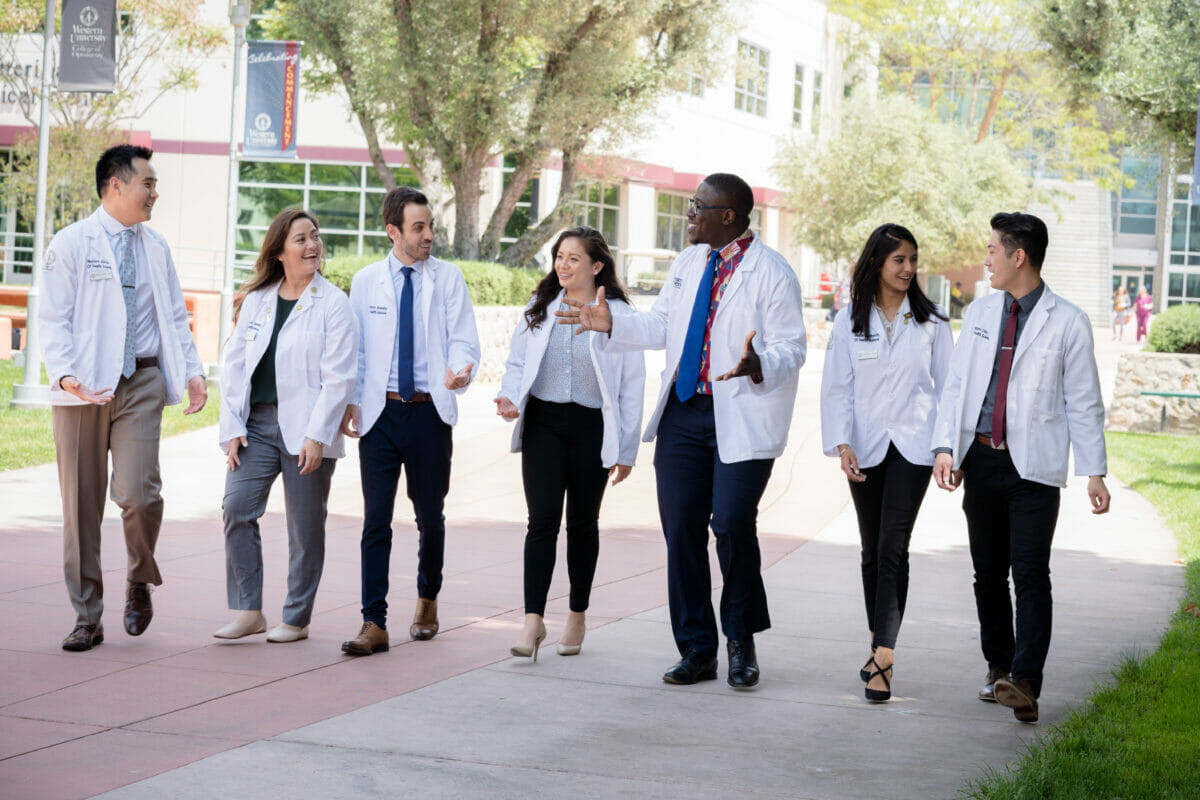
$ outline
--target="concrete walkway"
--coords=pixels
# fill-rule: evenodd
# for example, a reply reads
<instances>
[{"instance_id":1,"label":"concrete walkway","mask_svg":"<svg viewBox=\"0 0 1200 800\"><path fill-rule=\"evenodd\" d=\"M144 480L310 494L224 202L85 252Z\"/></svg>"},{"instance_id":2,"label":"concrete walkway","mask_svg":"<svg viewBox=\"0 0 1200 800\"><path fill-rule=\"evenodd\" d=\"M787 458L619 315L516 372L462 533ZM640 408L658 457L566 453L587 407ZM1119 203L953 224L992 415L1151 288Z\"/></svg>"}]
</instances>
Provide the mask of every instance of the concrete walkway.
<instances>
[{"instance_id":1,"label":"concrete walkway","mask_svg":"<svg viewBox=\"0 0 1200 800\"><path fill-rule=\"evenodd\" d=\"M700 791L763 797L953 797L964 781L1004 765L1105 678L1122 655L1154 648L1184 582L1173 539L1145 501L1113 478L1114 512L1092 518L1081 480L1065 489L1053 564L1057 613L1039 727L1016 724L1008 710L974 699L985 669L979 649L960 496L930 489L914 534L910 599L899 646L892 703L868 706L856 672L867 654L855 521L836 462L820 455L817 398L823 352L804 368L789 449L776 466L760 518L773 629L757 637L763 682L755 692L735 693L721 680L692 687L667 687L659 676L676 658L665 608L664 552L655 509L651 446L644 446L631 479L608 493L602 517L601 556L583 653L562 659L547 645L537 663L507 656L521 621L521 552L525 514L517 456L506 453L510 429L492 415L492 385L469 390L456 442L441 632L431 643L403 641L414 596L415 531L406 511L398 515L392 570L393 649L366 659L342 657L338 644L358 631L358 533L362 506L353 456L341 463L335 478L325 571L310 640L271 646L261 636L226 644L210 637L227 619L219 507L223 466L211 429L171 439L162 445L167 519L158 550L167 583L155 595L156 617L148 634L131 639L120 628L123 547L116 512L106 519L104 556L110 593L106 643L86 654L68 654L58 648L73 619L62 587L57 482L52 465L0 474L4 518L0 534L0 797L9 798L375 797L690 796ZM279 621L286 547L279 492L263 525L268 621ZM551 587L549 644L556 640L566 608L565 573ZM1110 391L1118 351L1096 330L1103 382Z\"/></svg>"}]
</instances>

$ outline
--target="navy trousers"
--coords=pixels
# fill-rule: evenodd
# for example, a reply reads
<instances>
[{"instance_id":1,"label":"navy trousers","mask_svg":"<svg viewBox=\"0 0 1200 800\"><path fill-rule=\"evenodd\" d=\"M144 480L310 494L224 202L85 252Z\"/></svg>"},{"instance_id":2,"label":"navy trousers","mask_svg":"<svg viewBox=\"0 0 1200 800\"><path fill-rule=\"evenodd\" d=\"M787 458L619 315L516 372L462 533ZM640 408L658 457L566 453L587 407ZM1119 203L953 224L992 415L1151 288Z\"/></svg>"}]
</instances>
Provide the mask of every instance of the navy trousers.
<instances>
[{"instance_id":1,"label":"navy trousers","mask_svg":"<svg viewBox=\"0 0 1200 800\"><path fill-rule=\"evenodd\" d=\"M402 466L407 480L407 494L413 505L419 535L417 585L419 598L435 599L441 587L445 533L443 509L449 486L452 449L451 427L441 420L432 402L410 403L389 399L379 419L360 440L359 449L362 491L364 499L364 524L361 544L362 608L363 619L386 629L387 600L394 506Z\"/></svg>"},{"instance_id":2,"label":"navy trousers","mask_svg":"<svg viewBox=\"0 0 1200 800\"><path fill-rule=\"evenodd\" d=\"M691 651L708 655L717 654L719 641L711 599L711 584L708 551L708 528L712 527L723 583L720 601L721 627L728 639L742 640L770 627L756 526L758 505L771 474L773 458L726 464L718 458L712 396L696 395L682 404L672 390L658 428L655 460L659 511L667 546L670 614L675 641L681 654Z\"/></svg>"}]
</instances>

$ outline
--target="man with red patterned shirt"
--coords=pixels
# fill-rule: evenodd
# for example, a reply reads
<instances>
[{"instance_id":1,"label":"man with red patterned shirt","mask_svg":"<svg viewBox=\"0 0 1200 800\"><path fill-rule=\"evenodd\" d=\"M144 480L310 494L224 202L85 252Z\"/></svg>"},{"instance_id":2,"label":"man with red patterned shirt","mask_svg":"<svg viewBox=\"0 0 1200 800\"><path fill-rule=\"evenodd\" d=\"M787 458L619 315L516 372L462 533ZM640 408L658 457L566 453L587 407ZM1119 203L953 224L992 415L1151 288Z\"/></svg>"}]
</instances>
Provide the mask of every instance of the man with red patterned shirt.
<instances>
[{"instance_id":1,"label":"man with red patterned shirt","mask_svg":"<svg viewBox=\"0 0 1200 800\"><path fill-rule=\"evenodd\" d=\"M600 346L615 350L667 349L659 401L644 434L645 442L657 438L655 461L660 516L667 544L670 610L674 637L682 658L662 676L665 683L688 684L717 678L718 631L712 606L707 531L713 529L724 584L720 604L721 627L727 638L730 686L750 689L760 678L752 634L770 628L756 527L757 509L776 459L784 451L806 346L800 285L789 263L748 228L754 201L750 185L735 175L719 173L707 176L689 202L687 231L691 244L675 260L653 309L613 320L601 291L594 306L571 303L573 309L559 313L560 322L610 334Z\"/></svg>"}]
</instances>

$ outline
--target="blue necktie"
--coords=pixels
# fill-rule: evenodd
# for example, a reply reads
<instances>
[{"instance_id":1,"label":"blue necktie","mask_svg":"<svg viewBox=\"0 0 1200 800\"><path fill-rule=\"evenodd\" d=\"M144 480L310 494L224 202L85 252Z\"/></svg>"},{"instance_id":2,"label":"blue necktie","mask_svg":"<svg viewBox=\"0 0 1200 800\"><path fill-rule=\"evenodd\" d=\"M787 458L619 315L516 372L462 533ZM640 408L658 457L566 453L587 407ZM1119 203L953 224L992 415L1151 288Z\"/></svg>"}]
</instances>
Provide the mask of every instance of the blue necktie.
<instances>
[{"instance_id":1,"label":"blue necktie","mask_svg":"<svg viewBox=\"0 0 1200 800\"><path fill-rule=\"evenodd\" d=\"M704 338L711 301L712 286L717 264L720 258L718 250L711 250L706 266L705 273L700 279L691 314L675 385L675 393L681 402L685 402L695 394L699 375Z\"/></svg>"},{"instance_id":2,"label":"blue necktie","mask_svg":"<svg viewBox=\"0 0 1200 800\"><path fill-rule=\"evenodd\" d=\"M136 318L136 261L134 252L133 231L131 227L121 231L122 253L119 262L119 275L121 280L123 297L126 309L126 326L122 373L123 377L130 378L136 370L135 340L137 323Z\"/></svg>"},{"instance_id":3,"label":"blue necktie","mask_svg":"<svg viewBox=\"0 0 1200 800\"><path fill-rule=\"evenodd\" d=\"M414 360L413 286L411 274L414 268L403 265L404 282L399 305L398 368L398 392L405 401L409 400L415 395Z\"/></svg>"}]
</instances>

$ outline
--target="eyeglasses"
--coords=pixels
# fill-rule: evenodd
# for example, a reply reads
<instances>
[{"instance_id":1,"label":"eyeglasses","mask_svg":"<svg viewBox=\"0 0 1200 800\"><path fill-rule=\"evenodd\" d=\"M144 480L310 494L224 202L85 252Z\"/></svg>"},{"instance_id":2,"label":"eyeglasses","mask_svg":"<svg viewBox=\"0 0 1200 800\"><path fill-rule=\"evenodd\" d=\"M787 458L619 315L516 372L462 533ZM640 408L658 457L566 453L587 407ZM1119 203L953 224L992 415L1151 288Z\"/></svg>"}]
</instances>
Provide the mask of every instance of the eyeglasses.
<instances>
[{"instance_id":1,"label":"eyeglasses","mask_svg":"<svg viewBox=\"0 0 1200 800\"><path fill-rule=\"evenodd\" d=\"M697 213L709 210L731 210L731 207L714 205L704 205L698 202L698 198L694 197L688 198L688 213Z\"/></svg>"}]
</instances>

